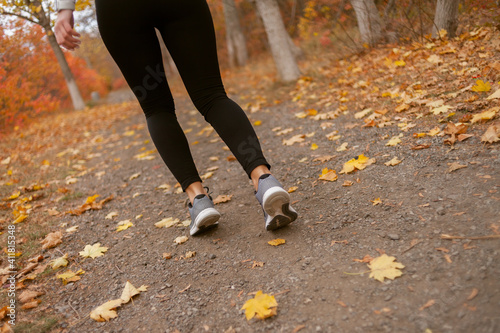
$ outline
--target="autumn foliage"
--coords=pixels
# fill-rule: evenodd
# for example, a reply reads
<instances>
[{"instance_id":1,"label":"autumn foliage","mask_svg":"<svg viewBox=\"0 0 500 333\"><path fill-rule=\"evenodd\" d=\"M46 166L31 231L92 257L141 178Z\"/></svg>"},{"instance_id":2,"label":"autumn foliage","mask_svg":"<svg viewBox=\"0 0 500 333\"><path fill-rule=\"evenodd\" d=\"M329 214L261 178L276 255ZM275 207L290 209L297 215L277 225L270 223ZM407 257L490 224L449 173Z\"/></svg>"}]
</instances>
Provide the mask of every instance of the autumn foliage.
<instances>
[{"instance_id":1,"label":"autumn foliage","mask_svg":"<svg viewBox=\"0 0 500 333\"><path fill-rule=\"evenodd\" d=\"M18 126L41 113L53 111L71 106L71 101L63 75L53 52L41 27L19 21L16 21L0 27L0 127L3 133L9 127ZM89 99L91 91L97 91L102 95L106 93L108 88L103 77L87 67L84 60L73 56L69 52L65 54L84 99Z\"/></svg>"}]
</instances>

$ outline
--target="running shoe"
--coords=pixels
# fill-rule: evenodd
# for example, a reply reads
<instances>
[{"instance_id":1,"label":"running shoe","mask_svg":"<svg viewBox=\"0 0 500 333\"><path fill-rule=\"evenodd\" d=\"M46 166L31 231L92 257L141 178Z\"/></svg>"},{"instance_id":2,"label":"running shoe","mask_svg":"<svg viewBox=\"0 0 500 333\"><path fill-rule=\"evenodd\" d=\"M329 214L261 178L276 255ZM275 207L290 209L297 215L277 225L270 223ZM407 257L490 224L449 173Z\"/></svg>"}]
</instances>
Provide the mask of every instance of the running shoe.
<instances>
[{"instance_id":1,"label":"running shoe","mask_svg":"<svg viewBox=\"0 0 500 333\"><path fill-rule=\"evenodd\" d=\"M298 213L290 206L290 196L288 192L284 190L282 185L275 177L270 174L264 174L259 178L258 189L255 193L256 198L263 208L266 224L266 230L274 230L283 227L296 220Z\"/></svg>"},{"instance_id":2,"label":"running shoe","mask_svg":"<svg viewBox=\"0 0 500 333\"><path fill-rule=\"evenodd\" d=\"M187 204L191 218L190 231L190 235L194 236L200 233L218 226L218 221L220 217L220 213L215 209L211 196L203 194L198 194L194 199L192 205L190 202Z\"/></svg>"}]
</instances>

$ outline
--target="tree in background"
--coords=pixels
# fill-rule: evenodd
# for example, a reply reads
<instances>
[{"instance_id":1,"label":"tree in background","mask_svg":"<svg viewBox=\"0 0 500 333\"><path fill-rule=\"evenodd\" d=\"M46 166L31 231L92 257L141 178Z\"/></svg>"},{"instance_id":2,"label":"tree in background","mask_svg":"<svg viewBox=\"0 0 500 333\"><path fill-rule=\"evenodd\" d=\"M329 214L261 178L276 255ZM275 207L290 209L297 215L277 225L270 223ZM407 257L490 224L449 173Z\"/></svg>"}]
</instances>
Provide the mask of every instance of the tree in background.
<instances>
[{"instance_id":1,"label":"tree in background","mask_svg":"<svg viewBox=\"0 0 500 333\"><path fill-rule=\"evenodd\" d=\"M244 66L248 60L248 53L246 45L246 40L241 27L236 5L234 0L223 0L223 6L226 31L226 40L230 67L239 66Z\"/></svg>"},{"instance_id":2,"label":"tree in background","mask_svg":"<svg viewBox=\"0 0 500 333\"><path fill-rule=\"evenodd\" d=\"M382 27L379 13L377 8L373 0L350 0L353 8L356 14L359 29L362 41L366 44L370 46L375 46L380 40L382 36Z\"/></svg>"},{"instance_id":3,"label":"tree in background","mask_svg":"<svg viewBox=\"0 0 500 333\"><path fill-rule=\"evenodd\" d=\"M55 13L51 2L47 0L0 0L0 14L12 16L20 18L37 25L41 26L44 30L50 45L55 55L63 74L72 100L73 106L77 111L85 108L85 104L70 68L62 50L58 44L52 29L54 23L51 14ZM77 10L80 10L90 5L90 0L79 0L77 4Z\"/></svg>"},{"instance_id":4,"label":"tree in background","mask_svg":"<svg viewBox=\"0 0 500 333\"><path fill-rule=\"evenodd\" d=\"M49 45L44 39L45 33L41 27L37 25L29 24L22 20L8 21L0 27L0 132L29 120L34 119L41 113L55 111L62 107L71 107L71 100L65 89L65 79L56 60L54 53ZM84 60L68 53L67 60L79 85L81 93L85 98L89 98L92 91L96 91L103 95L107 90L105 79L94 70L88 69Z\"/></svg>"},{"instance_id":5,"label":"tree in background","mask_svg":"<svg viewBox=\"0 0 500 333\"><path fill-rule=\"evenodd\" d=\"M455 37L458 26L458 12L459 0L438 0L437 2L434 19L433 34L434 38L439 35L439 31L443 29L446 30L449 37Z\"/></svg>"},{"instance_id":6,"label":"tree in background","mask_svg":"<svg viewBox=\"0 0 500 333\"><path fill-rule=\"evenodd\" d=\"M268 39L271 52L281 80L286 82L296 80L300 77L300 73L290 42L290 37L284 25L278 4L276 0L255 0L258 12L262 19Z\"/></svg>"}]
</instances>

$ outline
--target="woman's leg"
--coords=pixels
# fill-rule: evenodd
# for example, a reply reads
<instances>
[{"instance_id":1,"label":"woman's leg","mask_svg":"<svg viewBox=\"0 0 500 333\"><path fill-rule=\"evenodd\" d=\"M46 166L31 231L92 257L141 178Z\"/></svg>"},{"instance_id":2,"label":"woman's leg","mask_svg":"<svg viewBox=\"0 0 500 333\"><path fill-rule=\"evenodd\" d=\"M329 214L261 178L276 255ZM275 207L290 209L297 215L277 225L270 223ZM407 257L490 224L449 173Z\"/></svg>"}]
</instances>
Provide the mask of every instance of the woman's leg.
<instances>
[{"instance_id":1,"label":"woman's leg","mask_svg":"<svg viewBox=\"0 0 500 333\"><path fill-rule=\"evenodd\" d=\"M96 4L99 29L106 47L122 72L127 82L136 96L145 114L150 135L163 160L192 200L196 194L205 193L201 185L201 180L194 164L187 140L176 118L174 102L167 81L164 71L160 47L151 18L155 11L151 6L137 1L97 0Z\"/></svg>"},{"instance_id":2,"label":"woman's leg","mask_svg":"<svg viewBox=\"0 0 500 333\"><path fill-rule=\"evenodd\" d=\"M182 1L165 1L162 10L163 16L159 16L156 24L171 55L178 69L182 79L195 106L217 132L233 153L249 177L256 184L260 176L264 173L269 173L270 166L263 155L257 136L248 118L240 106L227 97L221 78L217 56L215 34L211 16L206 0L184 0Z\"/></svg>"}]
</instances>

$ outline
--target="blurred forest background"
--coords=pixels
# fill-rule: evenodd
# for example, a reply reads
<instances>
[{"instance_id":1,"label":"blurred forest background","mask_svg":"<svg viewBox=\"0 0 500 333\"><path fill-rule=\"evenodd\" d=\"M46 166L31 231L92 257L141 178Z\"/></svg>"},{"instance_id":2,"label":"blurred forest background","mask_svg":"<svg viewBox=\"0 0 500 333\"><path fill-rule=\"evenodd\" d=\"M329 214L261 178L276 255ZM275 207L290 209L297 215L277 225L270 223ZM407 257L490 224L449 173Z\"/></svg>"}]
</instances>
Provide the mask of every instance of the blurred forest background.
<instances>
[{"instance_id":1,"label":"blurred forest background","mask_svg":"<svg viewBox=\"0 0 500 333\"><path fill-rule=\"evenodd\" d=\"M494 0L254 0L208 0L214 21L218 44L219 61L225 77L243 68L252 69L264 68L271 76L273 82L292 82L314 70L315 65L325 59L338 60L362 53L373 47L389 47L396 44L427 43L435 38L459 36L476 26L497 22L500 30L500 17L499 2ZM42 113L56 112L71 108L80 109L97 104L97 96L104 97L110 92L126 88L126 83L101 41L96 23L93 1L77 1L76 30L82 34L82 45L76 52L62 52L54 38L52 31L56 16L53 1L43 0L0 0L0 132L4 134L18 129ZM165 69L170 81L177 82L175 66L163 45ZM68 86L76 84L76 92L69 93ZM262 65L274 63L274 67Z\"/></svg>"}]
</instances>

